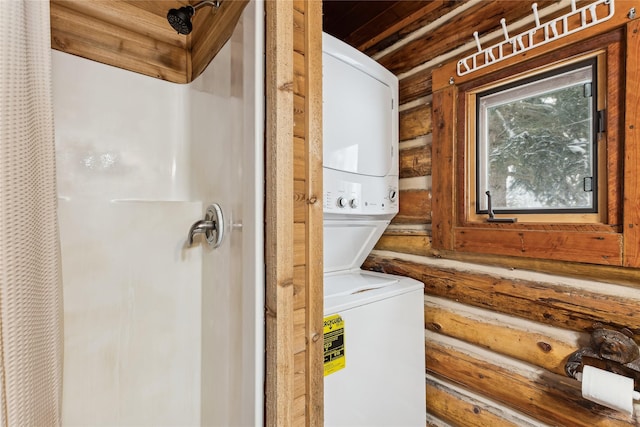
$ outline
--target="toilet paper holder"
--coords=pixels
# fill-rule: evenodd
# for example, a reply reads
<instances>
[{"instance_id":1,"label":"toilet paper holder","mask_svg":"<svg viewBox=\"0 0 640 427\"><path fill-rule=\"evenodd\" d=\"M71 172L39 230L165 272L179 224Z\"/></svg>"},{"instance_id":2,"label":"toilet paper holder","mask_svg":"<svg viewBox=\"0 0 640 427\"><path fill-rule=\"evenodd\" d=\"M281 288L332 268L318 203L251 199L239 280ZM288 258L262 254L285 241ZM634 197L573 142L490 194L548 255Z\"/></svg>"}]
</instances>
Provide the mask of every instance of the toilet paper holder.
<instances>
[{"instance_id":1,"label":"toilet paper holder","mask_svg":"<svg viewBox=\"0 0 640 427\"><path fill-rule=\"evenodd\" d=\"M601 323L595 323L591 334L589 346L581 348L570 355L565 365L565 372L570 378L580 379L584 365L588 365L634 379L634 391L640 391L640 349L633 338L633 332L625 327L619 331L606 328Z\"/></svg>"}]
</instances>

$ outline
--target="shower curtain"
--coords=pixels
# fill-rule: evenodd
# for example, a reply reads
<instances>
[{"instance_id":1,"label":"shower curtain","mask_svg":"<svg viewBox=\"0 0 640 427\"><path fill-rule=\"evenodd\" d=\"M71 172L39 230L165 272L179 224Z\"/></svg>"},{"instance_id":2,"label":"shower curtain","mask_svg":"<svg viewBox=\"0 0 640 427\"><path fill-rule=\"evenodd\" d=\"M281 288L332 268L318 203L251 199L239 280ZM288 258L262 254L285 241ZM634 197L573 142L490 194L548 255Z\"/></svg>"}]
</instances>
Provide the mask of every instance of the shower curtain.
<instances>
[{"instance_id":1,"label":"shower curtain","mask_svg":"<svg viewBox=\"0 0 640 427\"><path fill-rule=\"evenodd\" d=\"M0 426L51 426L60 424L62 373L62 298L57 217L57 194L55 182L54 136L51 91L51 56L49 2L37 0L1 0L0 5L0 26L6 30L0 32Z\"/></svg>"}]
</instances>

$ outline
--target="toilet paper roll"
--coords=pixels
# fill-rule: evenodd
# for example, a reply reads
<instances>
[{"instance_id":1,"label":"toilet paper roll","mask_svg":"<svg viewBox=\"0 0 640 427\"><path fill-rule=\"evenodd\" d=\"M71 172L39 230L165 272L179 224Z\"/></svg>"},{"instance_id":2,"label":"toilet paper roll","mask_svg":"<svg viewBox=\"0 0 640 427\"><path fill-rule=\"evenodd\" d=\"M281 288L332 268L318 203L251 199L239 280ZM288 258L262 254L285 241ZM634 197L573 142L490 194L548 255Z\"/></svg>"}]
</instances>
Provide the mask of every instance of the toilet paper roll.
<instances>
[{"instance_id":1,"label":"toilet paper roll","mask_svg":"<svg viewBox=\"0 0 640 427\"><path fill-rule=\"evenodd\" d=\"M633 400L639 398L640 394L634 391L634 379L623 376L584 364L582 374L582 394L584 398L616 410L625 412L631 416L633 413Z\"/></svg>"}]
</instances>

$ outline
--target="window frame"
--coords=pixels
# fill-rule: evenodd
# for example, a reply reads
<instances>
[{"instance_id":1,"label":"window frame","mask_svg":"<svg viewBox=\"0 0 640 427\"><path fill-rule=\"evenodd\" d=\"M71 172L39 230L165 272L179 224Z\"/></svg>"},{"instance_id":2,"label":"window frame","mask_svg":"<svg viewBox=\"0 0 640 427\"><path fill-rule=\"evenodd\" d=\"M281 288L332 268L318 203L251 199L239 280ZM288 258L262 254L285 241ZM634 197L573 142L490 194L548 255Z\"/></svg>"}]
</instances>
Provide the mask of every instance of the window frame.
<instances>
[{"instance_id":1,"label":"window frame","mask_svg":"<svg viewBox=\"0 0 640 427\"><path fill-rule=\"evenodd\" d=\"M555 63L543 65L537 69L529 70L525 73L508 76L507 78L477 87L472 83L465 85L462 89L466 104L464 121L466 120L465 147L467 163L466 167L469 175L466 179L468 186L465 190L467 197L468 208L465 215L469 222L484 222L488 216L487 211L479 208L480 202L477 198L478 193L476 187L478 177L479 159L477 154L479 129L478 120L479 115L477 98L490 91L520 82L526 83L547 77L550 74L565 70L590 61L594 61L596 70L594 76L597 98L595 111L606 111L606 93L607 89L606 72L606 52L602 49ZM606 200L608 195L606 191L598 191L598 189L605 189L607 184L606 165L600 160L606 156L606 131L600 134L595 131L597 115L593 114L594 135L596 139L594 157L594 175L597 180L594 193L594 198L597 204L593 209L538 209L531 212L525 212L521 210L494 210L496 217L508 217L517 218L518 222L547 223L604 223L606 216Z\"/></svg>"},{"instance_id":2,"label":"window frame","mask_svg":"<svg viewBox=\"0 0 640 427\"><path fill-rule=\"evenodd\" d=\"M559 260L610 265L640 266L640 249L632 250L638 243L625 236L640 236L629 219L640 225L640 214L627 208L636 202L628 202L627 186L622 185L638 179L623 168L623 155L626 164L640 164L640 150L634 150L630 159L628 149L631 143L623 112L636 101L623 98L624 87L637 87L639 77L624 70L625 62L629 63L630 53L639 44L629 36L631 30L619 25L611 31L598 33L585 41L577 38L569 45L550 44L535 55L531 54L478 71L476 75L464 76L459 83L449 74L455 63L448 64L433 72L433 201L432 248L443 255L448 251ZM584 57L599 51L607 53L603 72L606 77L606 155L600 156L599 167L604 167L606 183L601 189L601 196L606 193L606 202L601 198L603 217L596 222L579 219L573 222L561 222L559 218L547 218L543 222L490 223L470 220L467 214L469 207L468 161L465 155L468 133L476 131L468 129L466 117L468 108L465 94L471 87L479 87L517 75ZM626 27L640 25L632 20Z\"/></svg>"}]
</instances>

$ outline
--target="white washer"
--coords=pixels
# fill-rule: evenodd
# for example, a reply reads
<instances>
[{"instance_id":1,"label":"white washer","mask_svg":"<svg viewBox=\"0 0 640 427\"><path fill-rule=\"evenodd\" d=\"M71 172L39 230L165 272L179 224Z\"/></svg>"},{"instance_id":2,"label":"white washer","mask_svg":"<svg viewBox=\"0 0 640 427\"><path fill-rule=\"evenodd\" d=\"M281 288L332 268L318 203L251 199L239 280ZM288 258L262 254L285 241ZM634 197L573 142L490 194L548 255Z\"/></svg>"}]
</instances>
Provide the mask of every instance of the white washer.
<instances>
[{"instance_id":1,"label":"white washer","mask_svg":"<svg viewBox=\"0 0 640 427\"><path fill-rule=\"evenodd\" d=\"M341 426L424 426L426 422L425 387L423 296L424 283L409 278L360 270L362 264L398 210L398 81L394 75L367 56L333 37L323 34L323 110L324 158L323 165L325 362L324 418L326 427Z\"/></svg>"},{"instance_id":2,"label":"white washer","mask_svg":"<svg viewBox=\"0 0 640 427\"><path fill-rule=\"evenodd\" d=\"M325 426L422 426L426 424L424 367L423 284L413 279L370 272L359 271L325 277L325 319L337 314L343 319L345 367L325 377Z\"/></svg>"}]
</instances>

